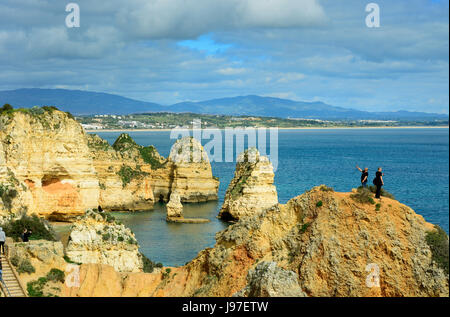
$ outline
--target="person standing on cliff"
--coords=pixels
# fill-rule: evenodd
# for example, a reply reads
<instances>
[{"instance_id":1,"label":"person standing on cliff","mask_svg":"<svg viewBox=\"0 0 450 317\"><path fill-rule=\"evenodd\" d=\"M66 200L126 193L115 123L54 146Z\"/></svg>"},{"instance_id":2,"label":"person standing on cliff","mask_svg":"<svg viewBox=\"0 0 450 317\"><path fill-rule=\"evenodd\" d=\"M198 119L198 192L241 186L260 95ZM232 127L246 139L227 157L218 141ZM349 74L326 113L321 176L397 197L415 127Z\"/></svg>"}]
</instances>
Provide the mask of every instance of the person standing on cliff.
<instances>
[{"instance_id":1,"label":"person standing on cliff","mask_svg":"<svg viewBox=\"0 0 450 317\"><path fill-rule=\"evenodd\" d=\"M5 247L6 235L1 226L0 229L0 254L2 253L4 256L5 252Z\"/></svg>"},{"instance_id":2,"label":"person standing on cliff","mask_svg":"<svg viewBox=\"0 0 450 317\"><path fill-rule=\"evenodd\" d=\"M356 168L361 172L361 186L365 188L367 187L368 178L369 174L368 175L368 170L367 166L363 171L357 164Z\"/></svg>"},{"instance_id":3,"label":"person standing on cliff","mask_svg":"<svg viewBox=\"0 0 450 317\"><path fill-rule=\"evenodd\" d=\"M381 189L384 184L383 177L382 169L383 168L379 167L376 173L376 176L373 182L376 187L376 191L375 198L377 198L381 200Z\"/></svg>"},{"instance_id":4,"label":"person standing on cliff","mask_svg":"<svg viewBox=\"0 0 450 317\"><path fill-rule=\"evenodd\" d=\"M32 232L30 229L29 231L25 228L22 234L22 241L24 242L28 242L29 240L30 235L31 237Z\"/></svg>"}]
</instances>

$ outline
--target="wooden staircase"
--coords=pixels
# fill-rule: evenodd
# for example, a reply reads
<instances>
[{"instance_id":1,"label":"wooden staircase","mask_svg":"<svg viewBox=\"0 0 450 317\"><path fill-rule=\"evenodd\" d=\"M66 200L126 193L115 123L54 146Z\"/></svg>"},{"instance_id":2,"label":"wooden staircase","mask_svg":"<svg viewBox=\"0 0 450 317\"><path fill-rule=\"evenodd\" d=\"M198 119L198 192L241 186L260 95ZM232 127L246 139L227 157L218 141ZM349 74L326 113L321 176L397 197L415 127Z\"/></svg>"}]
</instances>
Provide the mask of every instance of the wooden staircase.
<instances>
[{"instance_id":1,"label":"wooden staircase","mask_svg":"<svg viewBox=\"0 0 450 317\"><path fill-rule=\"evenodd\" d=\"M23 287L18 278L18 274L12 266L6 256L2 255L1 259L3 271L3 281L4 283L1 288L6 297L27 297L26 292Z\"/></svg>"}]
</instances>

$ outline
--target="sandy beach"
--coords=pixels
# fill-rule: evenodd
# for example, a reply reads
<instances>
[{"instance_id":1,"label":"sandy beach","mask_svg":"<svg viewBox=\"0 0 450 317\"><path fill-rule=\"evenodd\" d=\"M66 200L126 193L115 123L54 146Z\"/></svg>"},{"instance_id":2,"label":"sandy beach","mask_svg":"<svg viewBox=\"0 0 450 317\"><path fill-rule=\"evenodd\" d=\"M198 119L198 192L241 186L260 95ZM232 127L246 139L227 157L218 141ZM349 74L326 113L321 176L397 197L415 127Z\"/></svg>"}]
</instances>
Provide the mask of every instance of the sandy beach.
<instances>
[{"instance_id":1,"label":"sandy beach","mask_svg":"<svg viewBox=\"0 0 450 317\"><path fill-rule=\"evenodd\" d=\"M378 126L376 127L307 127L277 128L280 130L323 130L344 129L426 129L449 128L449 126ZM169 132L173 129L109 129L93 130L89 129L84 131L88 133L109 132ZM205 129L217 129L215 128L202 128ZM219 128L222 130L224 128ZM191 128L187 130L192 130Z\"/></svg>"}]
</instances>

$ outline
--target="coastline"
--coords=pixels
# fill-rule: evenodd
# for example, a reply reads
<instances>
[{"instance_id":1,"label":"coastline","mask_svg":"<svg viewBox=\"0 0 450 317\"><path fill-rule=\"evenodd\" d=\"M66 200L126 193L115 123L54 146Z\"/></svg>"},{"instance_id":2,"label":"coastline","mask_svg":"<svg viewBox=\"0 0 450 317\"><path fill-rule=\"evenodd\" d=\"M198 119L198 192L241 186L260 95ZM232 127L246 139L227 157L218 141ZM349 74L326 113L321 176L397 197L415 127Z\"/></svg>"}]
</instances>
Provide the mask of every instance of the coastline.
<instances>
[{"instance_id":1,"label":"coastline","mask_svg":"<svg viewBox=\"0 0 450 317\"><path fill-rule=\"evenodd\" d=\"M385 126L363 127L354 127L346 126L344 127L299 127L285 128L287 127L277 128L280 130L326 130L347 129L440 129L444 128L449 129L449 126ZM173 129L97 129L99 130L92 129L88 129L84 131L87 133L104 132L169 132ZM203 128L206 129L217 129L215 128ZM223 128L219 128L219 130L223 130ZM192 130L190 127L188 130Z\"/></svg>"}]
</instances>

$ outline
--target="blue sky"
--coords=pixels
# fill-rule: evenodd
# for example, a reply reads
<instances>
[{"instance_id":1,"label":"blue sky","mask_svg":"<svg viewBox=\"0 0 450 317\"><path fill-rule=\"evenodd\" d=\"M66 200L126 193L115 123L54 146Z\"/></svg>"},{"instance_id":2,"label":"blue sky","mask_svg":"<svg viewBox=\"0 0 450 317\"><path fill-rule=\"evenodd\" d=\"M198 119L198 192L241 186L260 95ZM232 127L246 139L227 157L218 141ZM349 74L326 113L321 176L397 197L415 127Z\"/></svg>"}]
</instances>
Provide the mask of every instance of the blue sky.
<instances>
[{"instance_id":1,"label":"blue sky","mask_svg":"<svg viewBox=\"0 0 450 317\"><path fill-rule=\"evenodd\" d=\"M343 1L327 0L154 0L102 1L2 0L0 7L0 91L26 87L78 89L114 93L133 98L165 104L253 94L307 101L320 100L333 105L372 111L404 110L448 113L449 95L449 30L449 1L425 0L370 1L350 0ZM78 2L81 12L81 27L69 29L65 25L65 5L70 2ZM381 28L367 28L365 7L370 2L376 2L380 8Z\"/></svg>"}]
</instances>

